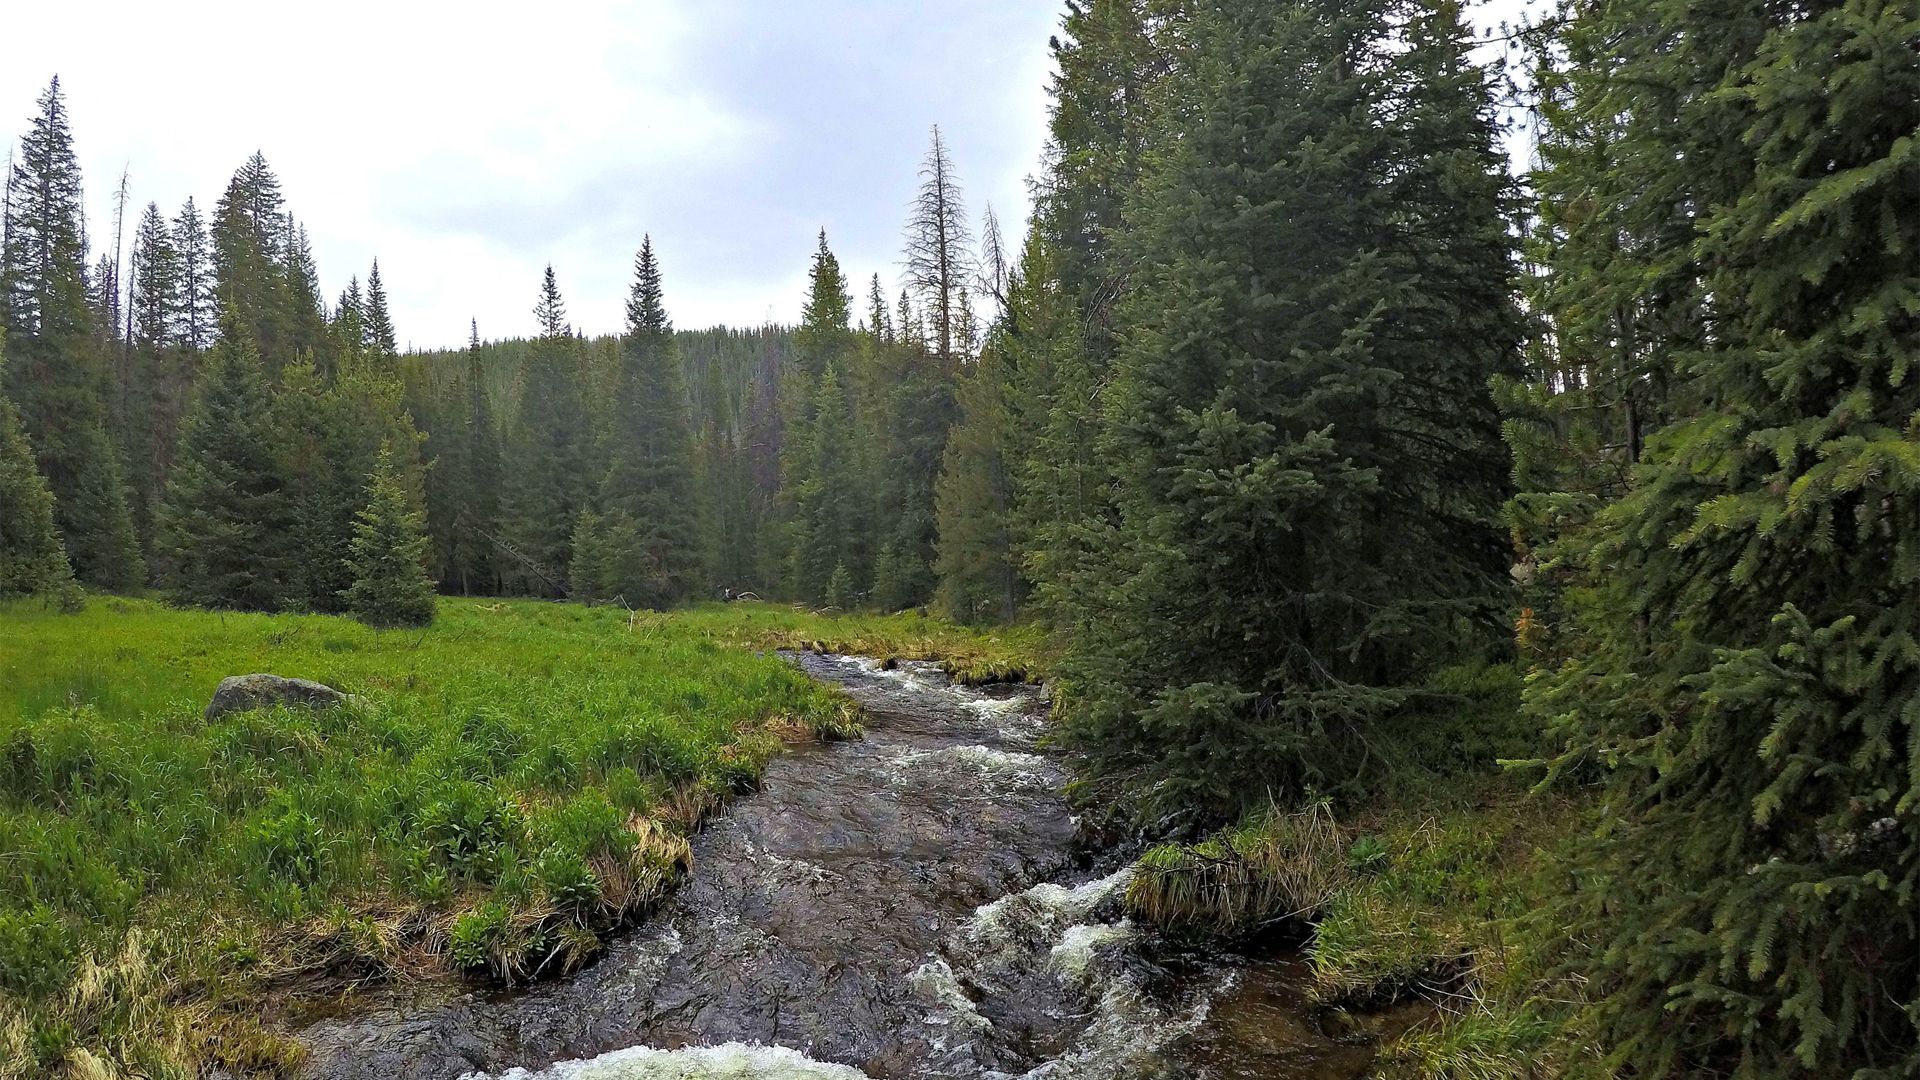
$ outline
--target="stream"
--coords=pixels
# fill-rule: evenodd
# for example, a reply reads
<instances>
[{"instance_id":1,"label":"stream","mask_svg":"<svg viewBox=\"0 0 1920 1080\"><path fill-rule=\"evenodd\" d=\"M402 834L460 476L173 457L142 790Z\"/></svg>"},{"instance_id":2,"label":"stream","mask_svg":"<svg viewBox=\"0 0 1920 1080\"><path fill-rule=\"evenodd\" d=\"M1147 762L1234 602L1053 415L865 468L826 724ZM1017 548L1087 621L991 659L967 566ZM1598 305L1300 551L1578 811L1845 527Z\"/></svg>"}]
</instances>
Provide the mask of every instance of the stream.
<instances>
[{"instance_id":1,"label":"stream","mask_svg":"<svg viewBox=\"0 0 1920 1080\"><path fill-rule=\"evenodd\" d=\"M321 1021L303 1032L313 1080L490 1077L511 1080L612 1080L944 1078L955 1080L1179 1078L1198 1080L1348 1080L1365 1075L1374 1053L1370 1038L1324 1035L1302 992L1308 977L1297 953L1243 956L1185 947L1125 918L1125 861L1084 849L1061 789L1067 777L1057 761L1036 749L1046 709L1038 689L1024 686L954 687L935 665L810 655L793 658L813 677L843 685L867 711L869 732L861 741L800 745L770 763L760 792L736 801L695 837L693 872L652 920L612 942L598 964L567 978L516 991L449 991Z\"/></svg>"}]
</instances>

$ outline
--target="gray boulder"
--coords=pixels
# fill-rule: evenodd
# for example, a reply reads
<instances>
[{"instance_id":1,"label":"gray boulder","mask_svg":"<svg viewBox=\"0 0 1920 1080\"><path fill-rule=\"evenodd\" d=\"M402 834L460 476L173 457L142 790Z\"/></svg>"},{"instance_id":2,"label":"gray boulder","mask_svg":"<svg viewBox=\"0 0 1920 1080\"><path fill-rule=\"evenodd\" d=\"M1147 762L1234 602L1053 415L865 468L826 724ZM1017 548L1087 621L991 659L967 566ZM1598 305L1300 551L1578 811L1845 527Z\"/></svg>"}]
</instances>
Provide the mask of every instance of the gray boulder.
<instances>
[{"instance_id":1,"label":"gray boulder","mask_svg":"<svg viewBox=\"0 0 1920 1080\"><path fill-rule=\"evenodd\" d=\"M320 683L302 679L292 679L262 673L228 677L222 680L205 712L205 721L210 722L228 713L265 708L277 705L300 705L316 708L325 708L354 701L355 697Z\"/></svg>"}]
</instances>

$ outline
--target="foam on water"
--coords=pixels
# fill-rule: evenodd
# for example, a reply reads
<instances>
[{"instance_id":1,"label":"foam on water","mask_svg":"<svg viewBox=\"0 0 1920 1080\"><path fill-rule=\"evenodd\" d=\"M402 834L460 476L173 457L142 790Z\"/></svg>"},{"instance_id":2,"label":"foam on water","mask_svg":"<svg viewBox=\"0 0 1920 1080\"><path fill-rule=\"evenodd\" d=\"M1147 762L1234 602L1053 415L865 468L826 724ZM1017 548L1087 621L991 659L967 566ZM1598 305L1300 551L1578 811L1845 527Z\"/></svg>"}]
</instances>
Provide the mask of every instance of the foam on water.
<instances>
[{"instance_id":1,"label":"foam on water","mask_svg":"<svg viewBox=\"0 0 1920 1080\"><path fill-rule=\"evenodd\" d=\"M910 782L909 772L917 768L948 766L958 766L978 771L982 779L1006 781L1021 785L1049 786L1053 783L1051 763L1039 755L995 749L978 744L945 747L940 749L907 753L896 759L892 772L898 782Z\"/></svg>"},{"instance_id":2,"label":"foam on water","mask_svg":"<svg viewBox=\"0 0 1920 1080\"><path fill-rule=\"evenodd\" d=\"M1077 924L1069 927L1060 940L1049 952L1049 961L1054 970L1079 983L1089 981L1091 967L1096 957L1096 951L1100 946L1129 940L1134 934L1132 925L1124 920L1116 924Z\"/></svg>"},{"instance_id":3,"label":"foam on water","mask_svg":"<svg viewBox=\"0 0 1920 1080\"><path fill-rule=\"evenodd\" d=\"M714 1046L665 1050L642 1046L626 1048L592 1058L561 1062L535 1072L517 1068L498 1074L498 1080L866 1080L865 1073L845 1065L817 1061L789 1047L731 1042ZM489 1074L472 1073L462 1080L486 1080Z\"/></svg>"},{"instance_id":4,"label":"foam on water","mask_svg":"<svg viewBox=\"0 0 1920 1080\"><path fill-rule=\"evenodd\" d=\"M1070 887L1052 883L1043 883L998 899L977 908L968 925L968 936L975 944L1008 947L1016 937L1050 936L1057 927L1083 922L1091 911L1115 892L1126 887L1135 874L1129 865L1106 877Z\"/></svg>"},{"instance_id":5,"label":"foam on water","mask_svg":"<svg viewBox=\"0 0 1920 1080\"><path fill-rule=\"evenodd\" d=\"M973 1002L961 988L957 975L945 959L937 958L922 965L908 976L909 983L920 997L936 1010L925 1018L926 1023L943 1026L952 1026L972 1031L979 1031L991 1027L991 1022L979 1014Z\"/></svg>"}]
</instances>

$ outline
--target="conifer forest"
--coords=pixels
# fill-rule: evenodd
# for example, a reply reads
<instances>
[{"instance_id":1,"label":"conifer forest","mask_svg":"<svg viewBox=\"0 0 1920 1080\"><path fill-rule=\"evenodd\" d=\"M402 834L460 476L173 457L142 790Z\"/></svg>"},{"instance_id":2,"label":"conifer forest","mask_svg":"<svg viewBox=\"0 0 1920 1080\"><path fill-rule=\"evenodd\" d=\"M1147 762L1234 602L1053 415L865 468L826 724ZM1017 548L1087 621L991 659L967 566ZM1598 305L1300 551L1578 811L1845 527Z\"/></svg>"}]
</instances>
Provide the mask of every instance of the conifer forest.
<instances>
[{"instance_id":1,"label":"conifer forest","mask_svg":"<svg viewBox=\"0 0 1920 1080\"><path fill-rule=\"evenodd\" d=\"M912 204L872 209L901 228L897 272L856 279L822 229L811 251L767 252L807 271L797 323L676 325L676 251L635 234L623 326L591 334L570 317L564 263L527 282L522 311L475 311L467 342L404 350L380 264L323 268L270 160L276 132L215 192L90 219L66 84L18 102L0 234L0 1077L374 1076L324 1033L395 987L569 985L620 964L618 940L705 898L734 816L899 728L878 685L967 696L973 722L1039 684L1045 729L1028 744L956 735L966 752L1064 778L1043 796L1073 810L1080 862L966 894L977 937L868 976L913 997L943 970L974 1059L916 1038L722 1025L525 1049L442 1068L417 1055L387 1075L696 1076L1115 1076L1891 1080L1920 1077L1920 386L1920 6L1915 0L1567 0L1489 45L1456 4L1431 0L1064 0L1028 220L1004 222L967 199L963 160L932 124ZM1182 948L1305 974L1288 1002L1329 1049L1309 1068L1225 1044L1228 990L1179 1035L1100 1073L999 999L1025 964L978 967L987 902L1114 881L1114 916L1073 909L1081 1014L1119 1007L1098 959L1132 947L1131 980ZM266 671L326 682L335 699L222 711L226 677ZM1114 1024L1073 1035L1114 1053Z\"/></svg>"}]
</instances>

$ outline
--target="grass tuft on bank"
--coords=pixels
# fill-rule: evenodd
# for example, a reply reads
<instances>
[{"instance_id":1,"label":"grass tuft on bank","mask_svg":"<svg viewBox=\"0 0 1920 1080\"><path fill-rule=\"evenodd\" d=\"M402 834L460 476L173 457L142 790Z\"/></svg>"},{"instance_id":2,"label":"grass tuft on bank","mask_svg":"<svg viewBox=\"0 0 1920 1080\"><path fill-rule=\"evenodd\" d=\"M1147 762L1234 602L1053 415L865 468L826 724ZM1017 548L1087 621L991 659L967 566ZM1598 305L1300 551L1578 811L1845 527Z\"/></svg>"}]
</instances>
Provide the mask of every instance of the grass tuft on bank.
<instances>
[{"instance_id":1,"label":"grass tuft on bank","mask_svg":"<svg viewBox=\"0 0 1920 1080\"><path fill-rule=\"evenodd\" d=\"M589 962L606 934L640 916L687 869L687 836L707 810L752 785L783 739L853 733L858 710L771 656L728 646L720 626L741 637L750 621L725 611L667 618L549 603L442 600L440 619L426 630L377 632L342 618L181 612L143 601L97 598L78 616L25 603L0 608L0 1077L98 1070L181 1076L208 1062L242 1074L285 1071L299 1050L258 1021L360 986L464 971L503 982L549 977ZM358 704L321 711L275 708L203 720L203 709L221 677L258 671L314 679L359 696Z\"/></svg>"},{"instance_id":2,"label":"grass tuft on bank","mask_svg":"<svg viewBox=\"0 0 1920 1080\"><path fill-rule=\"evenodd\" d=\"M1327 1027L1345 1029L1341 1014L1365 1012L1417 997L1434 1004L1433 1016L1380 1047L1373 1075L1401 1080L1511 1080L1553 1073L1552 1064L1569 1051L1564 1027L1581 990L1554 972L1552 930L1538 922L1556 849L1577 842L1586 820L1578 804L1529 795L1525 781L1502 773L1497 759L1528 756L1530 736L1518 722L1512 669L1478 665L1440 672L1422 706L1371 733L1368 750L1381 765L1369 790L1343 784L1339 794L1297 808L1269 807L1195 842L1159 844L1140 859L1127 898L1134 913L1175 933L1233 939L1275 929L1301 934Z\"/></svg>"}]
</instances>

